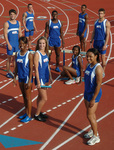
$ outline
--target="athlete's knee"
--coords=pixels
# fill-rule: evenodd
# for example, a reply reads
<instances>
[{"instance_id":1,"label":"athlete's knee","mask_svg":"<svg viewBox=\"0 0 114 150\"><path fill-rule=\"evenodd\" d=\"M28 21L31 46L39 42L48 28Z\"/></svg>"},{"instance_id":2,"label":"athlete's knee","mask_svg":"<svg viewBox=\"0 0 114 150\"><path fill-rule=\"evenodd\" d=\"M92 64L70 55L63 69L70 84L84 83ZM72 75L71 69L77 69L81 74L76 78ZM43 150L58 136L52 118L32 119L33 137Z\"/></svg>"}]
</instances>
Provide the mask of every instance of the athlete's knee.
<instances>
[{"instance_id":1,"label":"athlete's knee","mask_svg":"<svg viewBox=\"0 0 114 150\"><path fill-rule=\"evenodd\" d=\"M94 119L94 114L93 113L91 114L92 113L87 113L87 117L89 121L90 121Z\"/></svg>"},{"instance_id":2,"label":"athlete's knee","mask_svg":"<svg viewBox=\"0 0 114 150\"><path fill-rule=\"evenodd\" d=\"M56 58L59 58L60 57L60 53L56 53Z\"/></svg>"}]
</instances>

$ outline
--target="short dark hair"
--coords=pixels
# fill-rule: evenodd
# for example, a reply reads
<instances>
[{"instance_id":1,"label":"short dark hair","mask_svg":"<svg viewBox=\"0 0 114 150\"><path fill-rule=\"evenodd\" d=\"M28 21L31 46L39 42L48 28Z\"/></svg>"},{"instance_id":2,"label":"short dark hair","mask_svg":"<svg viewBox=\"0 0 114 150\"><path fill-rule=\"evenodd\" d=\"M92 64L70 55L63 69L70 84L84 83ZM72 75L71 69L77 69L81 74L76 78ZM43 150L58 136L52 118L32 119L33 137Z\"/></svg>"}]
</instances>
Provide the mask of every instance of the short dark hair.
<instances>
[{"instance_id":1,"label":"short dark hair","mask_svg":"<svg viewBox=\"0 0 114 150\"><path fill-rule=\"evenodd\" d=\"M54 12L55 13L56 11L57 15L59 13L55 10L52 11L52 16Z\"/></svg>"},{"instance_id":2,"label":"short dark hair","mask_svg":"<svg viewBox=\"0 0 114 150\"><path fill-rule=\"evenodd\" d=\"M28 43L28 39L24 36L23 36L19 38L19 42L22 41L26 44Z\"/></svg>"},{"instance_id":3,"label":"short dark hair","mask_svg":"<svg viewBox=\"0 0 114 150\"><path fill-rule=\"evenodd\" d=\"M88 52L92 52L96 57L97 54L97 61L99 64L100 60L99 55L99 51L95 48L91 48L87 51L86 55Z\"/></svg>"},{"instance_id":4,"label":"short dark hair","mask_svg":"<svg viewBox=\"0 0 114 150\"><path fill-rule=\"evenodd\" d=\"M26 6L28 7L33 4L30 3Z\"/></svg>"},{"instance_id":5,"label":"short dark hair","mask_svg":"<svg viewBox=\"0 0 114 150\"><path fill-rule=\"evenodd\" d=\"M80 47L78 45L74 45L76 46L73 46L72 50L73 52L75 48L78 48L79 51L78 56L80 53Z\"/></svg>"},{"instance_id":6,"label":"short dark hair","mask_svg":"<svg viewBox=\"0 0 114 150\"><path fill-rule=\"evenodd\" d=\"M9 16L12 12L16 14L17 14L16 10L12 9L10 10L9 11Z\"/></svg>"},{"instance_id":7,"label":"short dark hair","mask_svg":"<svg viewBox=\"0 0 114 150\"><path fill-rule=\"evenodd\" d=\"M88 6L84 4L80 6L83 7L83 5L86 9L87 7Z\"/></svg>"},{"instance_id":8,"label":"short dark hair","mask_svg":"<svg viewBox=\"0 0 114 150\"><path fill-rule=\"evenodd\" d=\"M97 11L99 12L103 11L105 14L105 9L103 8L101 8Z\"/></svg>"}]
</instances>

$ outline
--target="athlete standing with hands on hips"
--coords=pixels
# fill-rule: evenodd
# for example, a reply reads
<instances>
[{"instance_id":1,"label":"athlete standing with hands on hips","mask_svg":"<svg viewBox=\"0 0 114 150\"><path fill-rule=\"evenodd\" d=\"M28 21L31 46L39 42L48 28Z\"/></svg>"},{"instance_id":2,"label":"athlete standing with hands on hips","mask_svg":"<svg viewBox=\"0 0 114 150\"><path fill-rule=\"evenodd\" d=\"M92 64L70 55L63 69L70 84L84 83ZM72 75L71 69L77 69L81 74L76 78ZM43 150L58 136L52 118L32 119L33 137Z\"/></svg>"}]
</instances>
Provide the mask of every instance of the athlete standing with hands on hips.
<instances>
[{"instance_id":1,"label":"athlete standing with hands on hips","mask_svg":"<svg viewBox=\"0 0 114 150\"><path fill-rule=\"evenodd\" d=\"M52 79L49 66L48 51L48 43L46 38L44 37L40 37L37 42L36 51L35 55L34 56L35 75L35 84L38 90L39 96L38 94L37 105L37 110L35 115L34 116L35 119L39 121L44 121L42 122L46 121L47 115L45 115L42 113L41 112L42 107L43 107L47 100L47 88L41 88L41 85L48 85L49 81L49 77L50 75L50 79L52 83Z\"/></svg>"},{"instance_id":2,"label":"athlete standing with hands on hips","mask_svg":"<svg viewBox=\"0 0 114 150\"><path fill-rule=\"evenodd\" d=\"M11 59L13 56L13 52L17 52L19 49L19 41L18 43L19 37L23 36L22 35L21 28L21 24L20 22L16 20L16 14L17 14L15 10L14 9L10 9L12 10L9 10L9 14L10 18L9 21L5 22L4 25L4 29L3 27L4 32L4 36L6 41L7 47L7 60L6 64L7 72L6 76L9 78L13 78L13 77L10 73L10 67ZM15 68L15 61L14 63L14 70Z\"/></svg>"},{"instance_id":3,"label":"athlete standing with hands on hips","mask_svg":"<svg viewBox=\"0 0 114 150\"><path fill-rule=\"evenodd\" d=\"M55 71L60 72L59 65L60 57L60 53L61 41L62 39L62 48L64 48L64 44L63 31L63 25L61 21L59 20L58 19L58 13L55 9L53 12L52 10L52 19L50 19L47 23L46 21L45 30L45 35L43 35L47 38L48 38L49 49L51 52L49 52L49 60L51 60L51 56L52 52L53 48L55 50L56 58L56 67Z\"/></svg>"},{"instance_id":4,"label":"athlete standing with hands on hips","mask_svg":"<svg viewBox=\"0 0 114 150\"><path fill-rule=\"evenodd\" d=\"M28 41L28 50L31 50L31 46L32 38L34 33L34 29L36 33L37 31L37 30L34 20L35 13L34 12L32 4L28 4L27 8L28 6L28 11L27 11L23 14L23 18L22 19L23 25L25 29L25 37L27 37Z\"/></svg>"},{"instance_id":5,"label":"athlete standing with hands on hips","mask_svg":"<svg viewBox=\"0 0 114 150\"><path fill-rule=\"evenodd\" d=\"M16 85L16 76L18 72L18 79L20 88L23 96L25 107L25 114L19 117L20 120L21 118L21 122L26 122L31 121L31 106L32 108L31 101L31 93L33 78L32 79L33 65L33 56L27 49L27 47L28 41L26 37L20 37L19 40L19 44L20 50L21 51L17 52L16 59L16 65L14 79L14 85Z\"/></svg>"},{"instance_id":6,"label":"athlete standing with hands on hips","mask_svg":"<svg viewBox=\"0 0 114 150\"><path fill-rule=\"evenodd\" d=\"M91 39L90 43L90 47L92 47L92 43L94 39L93 47L97 49L98 49L98 50L101 55L102 62L103 72L104 70L103 77L105 76L106 61L105 58L106 54L106 50L109 38L110 28L110 22L106 19L105 18L105 10L102 8L100 8L98 12L99 16L99 19L95 22L94 27L94 28Z\"/></svg>"},{"instance_id":7,"label":"athlete standing with hands on hips","mask_svg":"<svg viewBox=\"0 0 114 150\"><path fill-rule=\"evenodd\" d=\"M90 131L83 136L86 138L92 138L86 143L89 145L93 145L100 142L100 140L97 128L96 116L95 113L97 109L98 105L99 102L102 94L101 86L102 80L102 68L99 62L100 62L99 57L99 53L97 49L93 48L92 48L88 50L86 55L87 57L88 64L86 69L85 72L84 79L85 83L85 87L84 96L85 104L87 111L87 117L90 123L91 127Z\"/></svg>"},{"instance_id":8,"label":"athlete standing with hands on hips","mask_svg":"<svg viewBox=\"0 0 114 150\"><path fill-rule=\"evenodd\" d=\"M87 32L88 18L88 14L86 13L86 9L87 7L84 3L81 7L81 11L82 11L79 15L78 21L77 32L76 34L79 36L80 42L81 51L85 51L86 47L86 38Z\"/></svg>"}]
</instances>

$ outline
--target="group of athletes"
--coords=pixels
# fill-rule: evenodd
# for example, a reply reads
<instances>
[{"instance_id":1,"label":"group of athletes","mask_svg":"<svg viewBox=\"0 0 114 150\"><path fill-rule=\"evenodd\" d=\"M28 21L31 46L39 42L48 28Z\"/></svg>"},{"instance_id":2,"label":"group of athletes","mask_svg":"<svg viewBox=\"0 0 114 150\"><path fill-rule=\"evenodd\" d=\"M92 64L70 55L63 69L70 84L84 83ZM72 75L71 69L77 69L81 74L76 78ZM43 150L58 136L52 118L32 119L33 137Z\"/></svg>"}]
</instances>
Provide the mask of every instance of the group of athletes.
<instances>
[{"instance_id":1,"label":"group of athletes","mask_svg":"<svg viewBox=\"0 0 114 150\"><path fill-rule=\"evenodd\" d=\"M13 8L9 12L10 20L4 23L4 35L7 45L7 72L6 76L9 78L14 78L13 82L15 87L16 83L16 76L18 75L19 86L23 96L25 107L25 114L19 117L21 122L26 122L31 121L31 110L32 106L31 101L31 92L33 80L33 65L34 63L35 75L35 84L38 90L37 107L36 114L35 112L34 118L39 121L45 121L49 117L41 112L42 108L47 100L47 88L41 88L41 85L48 85L50 80L52 83L52 78L49 63L51 59L51 54L53 49L55 50L56 58L56 67L54 71L61 72L61 76L66 76L70 79L64 83L68 85L76 83L81 83L83 74L83 61L79 51L86 51L86 38L88 22L88 15L86 11L87 6L85 4L81 6L81 12L78 18L78 24L76 33L79 37L80 41L80 46L76 45L72 48L73 53L72 58L72 66L63 66L63 70L62 73L59 67L60 55L61 40L62 42L62 48L64 48L63 24L58 18L58 13L56 10L52 11L52 19L46 22L45 27L45 32L44 36L40 37L37 42L35 54L31 54L31 44L34 31L37 33L37 29L34 20L34 12L32 4L28 4L28 9L23 15L22 21L23 23L25 35L22 37L21 27L21 23L16 20L16 12ZM86 53L86 57L88 63L84 72L85 89L84 93L84 97L85 105L87 109L87 117L90 123L91 127L90 131L83 136L86 138L90 138L87 143L89 145L93 145L100 142L100 138L98 132L95 112L96 112L97 107L102 94L101 85L103 76L105 76L106 60L105 62L106 48L108 43L109 37L110 27L110 23L105 17L105 10L102 8L98 10L99 19L94 23L94 27L90 42L90 49ZM12 57L14 57L14 77L10 72L10 64L12 60ZM100 64L100 54L101 55L102 67ZM92 43L94 40L93 47L92 49ZM12 55L16 52L15 56ZM75 76L76 80L73 80Z\"/></svg>"}]
</instances>

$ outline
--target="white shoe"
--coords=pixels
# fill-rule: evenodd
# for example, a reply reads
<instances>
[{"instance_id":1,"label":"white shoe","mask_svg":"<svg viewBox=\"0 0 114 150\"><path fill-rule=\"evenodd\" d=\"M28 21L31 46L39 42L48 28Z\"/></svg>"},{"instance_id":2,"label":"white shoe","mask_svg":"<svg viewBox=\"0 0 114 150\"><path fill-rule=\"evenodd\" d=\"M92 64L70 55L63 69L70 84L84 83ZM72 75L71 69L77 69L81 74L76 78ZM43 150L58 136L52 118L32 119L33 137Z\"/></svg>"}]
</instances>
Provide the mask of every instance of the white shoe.
<instances>
[{"instance_id":1,"label":"white shoe","mask_svg":"<svg viewBox=\"0 0 114 150\"><path fill-rule=\"evenodd\" d=\"M93 130L91 128L90 131L84 135L84 138L91 138L93 135Z\"/></svg>"},{"instance_id":2,"label":"white shoe","mask_svg":"<svg viewBox=\"0 0 114 150\"><path fill-rule=\"evenodd\" d=\"M100 140L99 136L97 136L93 135L91 139L88 141L87 142L88 145L95 145L95 144L100 142Z\"/></svg>"},{"instance_id":3,"label":"white shoe","mask_svg":"<svg viewBox=\"0 0 114 150\"><path fill-rule=\"evenodd\" d=\"M74 80L70 80L72 79L68 80L68 81L64 83L68 85L75 84L77 82Z\"/></svg>"},{"instance_id":4,"label":"white shoe","mask_svg":"<svg viewBox=\"0 0 114 150\"><path fill-rule=\"evenodd\" d=\"M79 83L80 81L80 77L76 77L76 83Z\"/></svg>"},{"instance_id":5,"label":"white shoe","mask_svg":"<svg viewBox=\"0 0 114 150\"><path fill-rule=\"evenodd\" d=\"M90 131L84 135L84 138L91 138L93 135L93 130L91 128ZM99 136L98 132L97 131L97 136Z\"/></svg>"}]
</instances>

